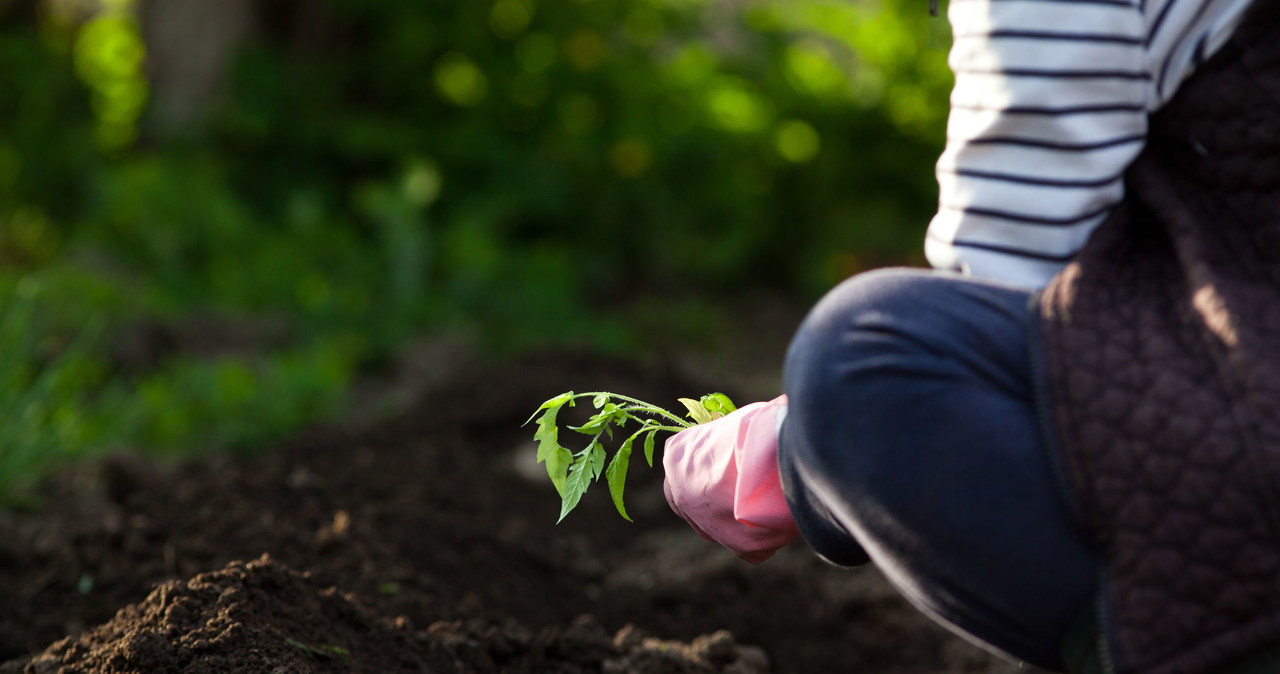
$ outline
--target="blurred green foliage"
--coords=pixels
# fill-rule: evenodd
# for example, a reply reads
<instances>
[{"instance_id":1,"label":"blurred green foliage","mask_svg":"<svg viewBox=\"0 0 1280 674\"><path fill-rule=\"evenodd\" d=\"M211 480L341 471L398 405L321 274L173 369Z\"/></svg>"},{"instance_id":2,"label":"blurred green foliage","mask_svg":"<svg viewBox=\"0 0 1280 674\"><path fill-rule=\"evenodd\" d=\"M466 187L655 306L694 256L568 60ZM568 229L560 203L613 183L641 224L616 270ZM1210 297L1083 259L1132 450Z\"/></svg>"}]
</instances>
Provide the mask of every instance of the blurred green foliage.
<instances>
[{"instance_id":1,"label":"blurred green foliage","mask_svg":"<svg viewBox=\"0 0 1280 674\"><path fill-rule=\"evenodd\" d=\"M434 328L467 329L497 349L582 340L618 351L636 346L638 330L682 313L699 314L716 299L766 289L810 300L839 279L869 266L919 260L920 237L937 200L931 166L941 146L948 88L946 21L929 17L925 0L475 0L325 0L265 14L226 74L222 93L203 118L175 136L149 127L148 53L132 0L103 0L87 15L48 0L0 6L0 377L0 493L11 494L56 462L104 448L130 446L162 454L260 445L341 409L343 392L359 369L386 358L406 336ZM288 338L212 355L172 349L141 368L121 364L118 345L140 324L180 325L211 315L228 324L283 323Z\"/></svg>"}]
</instances>

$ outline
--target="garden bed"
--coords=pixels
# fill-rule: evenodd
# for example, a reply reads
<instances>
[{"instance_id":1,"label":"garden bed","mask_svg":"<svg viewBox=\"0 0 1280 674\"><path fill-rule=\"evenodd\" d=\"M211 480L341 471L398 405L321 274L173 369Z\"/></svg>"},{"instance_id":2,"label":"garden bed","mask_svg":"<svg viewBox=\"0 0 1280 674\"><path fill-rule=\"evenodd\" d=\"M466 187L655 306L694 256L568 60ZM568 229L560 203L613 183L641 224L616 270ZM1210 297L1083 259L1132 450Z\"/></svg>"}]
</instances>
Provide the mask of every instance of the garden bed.
<instances>
[{"instance_id":1,"label":"garden bed","mask_svg":"<svg viewBox=\"0 0 1280 674\"><path fill-rule=\"evenodd\" d=\"M944 632L902 601L873 569L843 570L822 563L800 542L756 568L695 535L664 503L657 471L634 465L627 494L632 524L619 519L604 489L595 489L562 525L554 525L560 502L535 459L530 429L520 426L541 401L564 390L613 390L660 402L713 389L676 366L622 363L583 354L553 352L488 366L440 362L439 374L393 419L372 425L317 429L272 452L245 458L212 457L164 467L125 454L60 475L46 487L42 508L0 516L0 673L71 671L305 672L310 671L552 672L897 673L1011 673L1019 670Z\"/></svg>"}]
</instances>

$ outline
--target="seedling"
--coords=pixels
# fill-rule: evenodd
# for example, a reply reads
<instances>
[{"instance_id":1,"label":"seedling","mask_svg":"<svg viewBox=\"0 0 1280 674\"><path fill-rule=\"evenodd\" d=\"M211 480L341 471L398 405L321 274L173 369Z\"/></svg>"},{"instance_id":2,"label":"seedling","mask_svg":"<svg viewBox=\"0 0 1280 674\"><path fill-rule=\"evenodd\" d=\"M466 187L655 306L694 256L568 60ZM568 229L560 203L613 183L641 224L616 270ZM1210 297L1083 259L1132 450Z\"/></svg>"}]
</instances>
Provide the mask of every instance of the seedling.
<instances>
[{"instance_id":1,"label":"seedling","mask_svg":"<svg viewBox=\"0 0 1280 674\"><path fill-rule=\"evenodd\" d=\"M334 645L309 645L285 636L285 642L301 651L309 659L318 661L338 659L344 662L348 661L350 656L348 650L342 647Z\"/></svg>"},{"instance_id":2,"label":"seedling","mask_svg":"<svg viewBox=\"0 0 1280 674\"><path fill-rule=\"evenodd\" d=\"M591 483L605 475L615 508L624 519L631 521L623 502L623 490L633 445L642 438L644 457L652 468L655 439L657 432L678 432L697 424L709 422L736 410L731 400L722 393L707 394L696 400L685 398L678 399L688 411L689 421L663 408L630 397L608 392L575 393L571 391L554 397L543 403L525 423L537 420L534 438L538 445L537 461L545 464L551 481L562 499L559 521L575 508ZM583 425L565 428L592 437L586 447L576 453L559 444L557 415L564 406L572 407L580 398L590 398L596 411ZM615 428L623 430L629 424L638 424L638 428L623 440L606 467L606 451L601 437L612 440Z\"/></svg>"}]
</instances>

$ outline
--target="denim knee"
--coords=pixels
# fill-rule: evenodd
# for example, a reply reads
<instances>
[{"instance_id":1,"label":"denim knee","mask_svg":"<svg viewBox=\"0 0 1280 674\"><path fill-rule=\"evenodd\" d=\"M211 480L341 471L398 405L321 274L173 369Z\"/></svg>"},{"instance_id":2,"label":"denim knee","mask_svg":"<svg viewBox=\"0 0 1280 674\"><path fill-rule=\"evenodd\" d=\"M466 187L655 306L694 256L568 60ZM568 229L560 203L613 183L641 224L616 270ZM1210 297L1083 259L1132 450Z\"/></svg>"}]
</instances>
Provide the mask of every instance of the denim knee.
<instances>
[{"instance_id":1,"label":"denim knee","mask_svg":"<svg viewBox=\"0 0 1280 674\"><path fill-rule=\"evenodd\" d=\"M856 439L860 427L874 425L877 419L855 419L858 410L881 399L884 375L913 375L906 370L922 358L934 358L925 339L915 333L908 316L921 310L921 297L946 280L926 271L908 269L888 269L865 273L846 280L820 300L802 323L789 346L784 368L784 385L789 401L788 421L802 449L799 459L826 464L826 452L840 452L839 463L849 466L848 444ZM872 468L880 463L866 453L875 451L877 442L863 448L856 462Z\"/></svg>"},{"instance_id":2,"label":"denim knee","mask_svg":"<svg viewBox=\"0 0 1280 674\"><path fill-rule=\"evenodd\" d=\"M789 405L780 445L779 461L797 523L815 549L853 558L858 550L838 538L852 538L904 595L939 620L995 649L1037 663L1054 663L1064 630L1092 595L1095 568L1060 502L1041 444L1031 395L1028 292L1021 289L913 270L888 270L859 275L835 288L816 305L798 330L788 351L784 376Z\"/></svg>"}]
</instances>

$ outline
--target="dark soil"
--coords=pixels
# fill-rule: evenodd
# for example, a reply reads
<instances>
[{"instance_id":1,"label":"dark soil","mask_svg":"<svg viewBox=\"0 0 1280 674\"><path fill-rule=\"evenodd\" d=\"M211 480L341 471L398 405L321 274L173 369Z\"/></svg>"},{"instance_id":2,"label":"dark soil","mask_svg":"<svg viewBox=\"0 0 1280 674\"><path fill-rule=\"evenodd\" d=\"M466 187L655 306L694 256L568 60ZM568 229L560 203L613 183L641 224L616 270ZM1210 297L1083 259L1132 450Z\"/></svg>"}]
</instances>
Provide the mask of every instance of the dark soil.
<instances>
[{"instance_id":1,"label":"dark soil","mask_svg":"<svg viewBox=\"0 0 1280 674\"><path fill-rule=\"evenodd\" d=\"M542 400L566 390L612 390L659 402L718 389L667 363L628 364L580 354L556 353L482 366L447 355L419 366L419 383L394 419L374 424L317 430L258 458L215 457L162 467L125 455L62 475L48 485L38 511L0 514L0 672L492 672L957 673L1007 674L1019 670L955 638L907 606L873 569L843 570L822 563L800 542L755 568L694 534L664 504L659 472L633 463L628 490L630 525L616 516L603 485L589 493L578 510L557 527L558 499L535 460L530 430L520 426Z\"/></svg>"}]
</instances>

